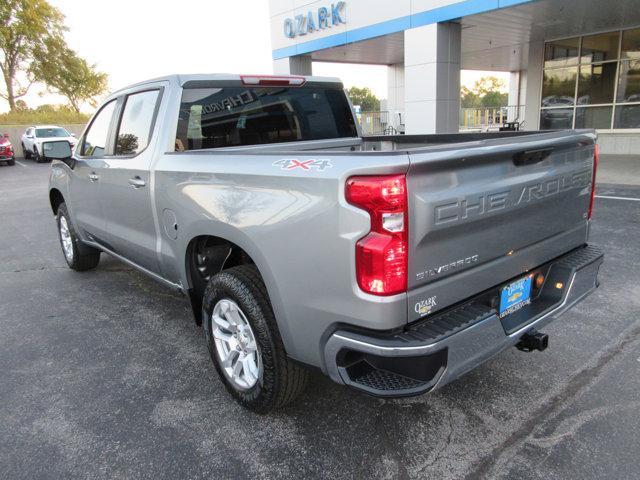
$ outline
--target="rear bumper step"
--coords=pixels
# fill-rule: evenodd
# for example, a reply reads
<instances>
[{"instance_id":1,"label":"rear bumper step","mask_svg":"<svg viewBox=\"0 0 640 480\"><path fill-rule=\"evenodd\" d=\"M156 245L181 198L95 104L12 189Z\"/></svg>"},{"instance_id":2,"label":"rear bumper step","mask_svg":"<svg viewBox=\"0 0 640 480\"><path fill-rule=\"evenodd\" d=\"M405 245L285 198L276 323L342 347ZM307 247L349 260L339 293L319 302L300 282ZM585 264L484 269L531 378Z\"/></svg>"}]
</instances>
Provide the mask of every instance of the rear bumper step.
<instances>
[{"instance_id":1,"label":"rear bumper step","mask_svg":"<svg viewBox=\"0 0 640 480\"><path fill-rule=\"evenodd\" d=\"M372 332L368 334L339 330L333 333L326 342L324 352L327 373L335 381L376 396L398 397L422 394L448 383L509 347L518 344L524 335L544 326L596 289L598 285L598 270L604 259L603 252L599 247L588 245L533 270L545 274L544 284L536 293L531 304L501 320L496 309L491 306L498 287L475 297L458 306L410 325L403 332L388 334Z\"/></svg>"}]
</instances>

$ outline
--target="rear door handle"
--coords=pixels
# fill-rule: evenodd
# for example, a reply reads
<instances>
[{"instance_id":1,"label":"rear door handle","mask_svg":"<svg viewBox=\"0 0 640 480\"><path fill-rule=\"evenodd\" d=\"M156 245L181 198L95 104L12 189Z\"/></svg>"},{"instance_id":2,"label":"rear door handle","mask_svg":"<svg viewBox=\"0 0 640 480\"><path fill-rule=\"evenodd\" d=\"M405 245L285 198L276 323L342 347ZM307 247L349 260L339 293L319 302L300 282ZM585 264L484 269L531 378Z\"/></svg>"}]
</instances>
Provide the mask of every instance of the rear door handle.
<instances>
[{"instance_id":1,"label":"rear door handle","mask_svg":"<svg viewBox=\"0 0 640 480\"><path fill-rule=\"evenodd\" d=\"M131 178L128 181L130 185L134 188L140 188L146 186L146 182L143 180L138 176Z\"/></svg>"},{"instance_id":2,"label":"rear door handle","mask_svg":"<svg viewBox=\"0 0 640 480\"><path fill-rule=\"evenodd\" d=\"M94 173L96 172L92 172L92 173L88 175L88 179L89 178L91 182L96 182L99 180L100 176L96 174Z\"/></svg>"}]
</instances>

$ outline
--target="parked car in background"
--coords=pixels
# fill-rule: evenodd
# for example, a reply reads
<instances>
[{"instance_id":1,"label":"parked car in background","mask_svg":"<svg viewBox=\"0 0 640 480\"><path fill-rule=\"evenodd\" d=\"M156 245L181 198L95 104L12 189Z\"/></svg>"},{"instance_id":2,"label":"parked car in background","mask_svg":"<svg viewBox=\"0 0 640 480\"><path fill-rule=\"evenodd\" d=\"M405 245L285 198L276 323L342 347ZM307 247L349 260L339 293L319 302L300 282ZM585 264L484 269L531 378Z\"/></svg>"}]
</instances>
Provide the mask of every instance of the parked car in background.
<instances>
[{"instance_id":1,"label":"parked car in background","mask_svg":"<svg viewBox=\"0 0 640 480\"><path fill-rule=\"evenodd\" d=\"M73 149L77 141L74 135L62 127L53 125L40 125L27 128L21 138L22 150L26 159L33 158L36 162L40 162L43 158L42 151L42 143L46 141L57 140L67 140Z\"/></svg>"},{"instance_id":2,"label":"parked car in background","mask_svg":"<svg viewBox=\"0 0 640 480\"><path fill-rule=\"evenodd\" d=\"M3 162L9 165L15 165L15 155L13 147L10 141L9 142L8 134L3 134L5 135L0 136L0 162Z\"/></svg>"}]
</instances>

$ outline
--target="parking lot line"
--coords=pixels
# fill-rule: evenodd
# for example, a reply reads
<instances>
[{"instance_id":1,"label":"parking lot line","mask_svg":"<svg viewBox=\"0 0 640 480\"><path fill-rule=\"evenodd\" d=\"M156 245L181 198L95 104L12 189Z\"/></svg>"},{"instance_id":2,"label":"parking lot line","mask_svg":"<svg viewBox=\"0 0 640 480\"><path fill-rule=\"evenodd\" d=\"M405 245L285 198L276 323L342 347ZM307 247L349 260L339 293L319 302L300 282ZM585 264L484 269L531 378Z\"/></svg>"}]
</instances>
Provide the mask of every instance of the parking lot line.
<instances>
[{"instance_id":1,"label":"parking lot line","mask_svg":"<svg viewBox=\"0 0 640 480\"><path fill-rule=\"evenodd\" d=\"M608 199L618 200L629 201L633 201L640 202L640 198L623 197L613 196L599 195L594 196L597 198Z\"/></svg>"},{"instance_id":2,"label":"parking lot line","mask_svg":"<svg viewBox=\"0 0 640 480\"><path fill-rule=\"evenodd\" d=\"M22 166L22 167L26 167L26 165L21 162L16 160L16 163Z\"/></svg>"}]
</instances>

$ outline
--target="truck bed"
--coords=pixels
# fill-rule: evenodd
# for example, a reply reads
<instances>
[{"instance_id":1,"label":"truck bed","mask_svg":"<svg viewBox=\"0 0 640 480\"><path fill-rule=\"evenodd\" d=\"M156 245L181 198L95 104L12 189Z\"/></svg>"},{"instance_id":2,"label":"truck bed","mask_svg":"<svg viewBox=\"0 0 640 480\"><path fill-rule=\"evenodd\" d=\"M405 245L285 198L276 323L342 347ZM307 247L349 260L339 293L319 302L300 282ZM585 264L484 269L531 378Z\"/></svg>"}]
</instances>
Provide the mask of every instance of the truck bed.
<instances>
[{"instance_id":1,"label":"truck bed","mask_svg":"<svg viewBox=\"0 0 640 480\"><path fill-rule=\"evenodd\" d=\"M232 152L239 153L246 152L255 153L259 152L270 153L313 152L351 152L355 154L362 152L404 152L437 147L443 147L452 148L490 145L506 141L513 145L513 139L517 138L519 143L526 140L540 140L564 137L570 134L577 134L593 132L590 130L559 130L555 131L515 131L476 133L435 134L415 135L366 136L357 138L334 139L276 143L264 145L256 145L203 149L185 153L196 154L222 152Z\"/></svg>"},{"instance_id":2,"label":"truck bed","mask_svg":"<svg viewBox=\"0 0 640 480\"><path fill-rule=\"evenodd\" d=\"M588 130L565 131L543 132L508 132L366 137L354 140L324 141L283 144L289 154L296 152L307 155L319 153L363 157L363 162L372 155L407 155L409 164L407 178L409 201L409 241L408 320L412 321L422 317L412 306L435 296L436 302L431 313L546 262L586 243L588 228L587 216L591 191L595 134ZM275 145L261 151L276 154Z\"/></svg>"},{"instance_id":3,"label":"truck bed","mask_svg":"<svg viewBox=\"0 0 640 480\"><path fill-rule=\"evenodd\" d=\"M592 130L566 130L543 132L500 132L407 136L403 135L294 142L248 147L221 148L186 152L180 155L233 155L280 158L280 154L303 160L328 157L334 168L310 177L336 180L341 186L349 176L379 172L406 171L409 209L408 322L423 317L413 308L417 303L436 297L431 313L523 273L585 244L588 234L588 214L592 183L595 134Z\"/></svg>"},{"instance_id":4,"label":"truck bed","mask_svg":"<svg viewBox=\"0 0 640 480\"><path fill-rule=\"evenodd\" d=\"M535 135L544 135L553 132L551 131L542 132L538 131L506 131L502 132L491 132L481 133L477 132L444 134L406 135L378 136L369 136L363 137L363 146L365 151L372 150L390 151L399 150L413 150L425 147L463 143L480 142L488 140L502 139Z\"/></svg>"}]
</instances>

